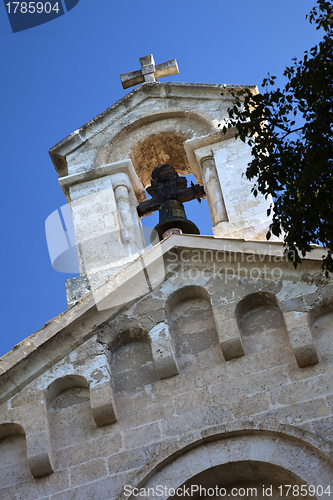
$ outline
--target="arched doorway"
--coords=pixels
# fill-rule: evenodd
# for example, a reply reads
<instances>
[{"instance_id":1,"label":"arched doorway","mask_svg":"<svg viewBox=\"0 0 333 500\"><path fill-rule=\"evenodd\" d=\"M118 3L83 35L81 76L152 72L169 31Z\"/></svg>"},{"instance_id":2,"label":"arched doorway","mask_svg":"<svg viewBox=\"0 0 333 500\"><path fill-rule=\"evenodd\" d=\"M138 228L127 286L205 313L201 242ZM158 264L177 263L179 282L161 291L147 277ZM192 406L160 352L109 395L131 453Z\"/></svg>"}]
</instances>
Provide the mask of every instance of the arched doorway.
<instances>
[{"instance_id":1,"label":"arched doorway","mask_svg":"<svg viewBox=\"0 0 333 500\"><path fill-rule=\"evenodd\" d=\"M150 471L140 482L132 494L127 494L126 498L134 499L145 494L151 500L175 498L209 498L215 500L223 498L241 500L255 499L264 500L283 498L297 498L329 500L333 492L333 461L322 452L320 441L311 434L307 432L311 444L303 439L302 433L297 428L285 428L285 432L253 428L249 425L246 429L229 432L224 435L210 436L195 442L177 451L159 463L156 456L155 465L150 465ZM195 486L192 497L185 489ZM225 490L215 495L216 488ZM203 487L207 489L205 497ZM313 444L317 441L318 448Z\"/></svg>"},{"instance_id":2,"label":"arched doorway","mask_svg":"<svg viewBox=\"0 0 333 500\"><path fill-rule=\"evenodd\" d=\"M310 488L297 476L292 472L280 466L266 462L250 460L246 461L231 462L210 468L189 479L178 488L174 496L171 491L169 498L184 498L188 491L192 500L206 499L219 500L222 498L231 498L235 500L268 500L266 499L277 500L283 498L291 499L297 496L308 500L316 498L315 494L316 490L315 486ZM305 488L301 489L302 484Z\"/></svg>"}]
</instances>

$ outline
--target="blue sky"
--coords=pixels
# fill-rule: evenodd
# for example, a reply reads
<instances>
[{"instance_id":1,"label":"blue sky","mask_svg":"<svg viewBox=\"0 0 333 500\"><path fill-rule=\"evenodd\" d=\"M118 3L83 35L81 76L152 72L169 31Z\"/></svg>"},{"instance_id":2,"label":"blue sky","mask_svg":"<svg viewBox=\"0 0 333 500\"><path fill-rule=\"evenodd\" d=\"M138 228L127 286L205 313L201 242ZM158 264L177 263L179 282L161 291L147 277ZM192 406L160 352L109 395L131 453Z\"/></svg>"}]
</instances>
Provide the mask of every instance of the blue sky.
<instances>
[{"instance_id":1,"label":"blue sky","mask_svg":"<svg viewBox=\"0 0 333 500\"><path fill-rule=\"evenodd\" d=\"M48 153L51 147L111 105L126 94L120 83L119 74L140 69L139 57L153 53L157 65L176 57L181 74L167 79L174 81L238 84L259 84L267 74L280 76L293 57L302 57L303 52L317 43L322 36L304 19L316 0L198 0L156 1L80 0L77 6L61 17L39 27L12 34L4 5L0 6L1 76L1 230L1 294L2 316L0 338L0 357L67 308L65 294L65 280L73 276L55 272L51 266L46 243L44 224L47 217L66 202Z\"/></svg>"}]
</instances>

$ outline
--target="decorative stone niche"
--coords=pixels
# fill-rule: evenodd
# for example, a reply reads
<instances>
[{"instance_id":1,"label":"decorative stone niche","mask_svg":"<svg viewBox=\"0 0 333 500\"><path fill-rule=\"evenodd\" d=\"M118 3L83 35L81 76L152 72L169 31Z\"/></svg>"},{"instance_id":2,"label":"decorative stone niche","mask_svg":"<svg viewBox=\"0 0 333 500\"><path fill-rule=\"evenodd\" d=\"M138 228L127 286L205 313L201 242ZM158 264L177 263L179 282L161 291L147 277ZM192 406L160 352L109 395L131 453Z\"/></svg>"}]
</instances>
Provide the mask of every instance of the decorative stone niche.
<instances>
[{"instance_id":1,"label":"decorative stone niche","mask_svg":"<svg viewBox=\"0 0 333 500\"><path fill-rule=\"evenodd\" d=\"M158 378L154 365L151 346L147 332L140 327L133 326L123 330L120 329L113 334L110 341L109 346L112 353L112 365L111 367L113 379L113 383L116 393L126 392L130 392L137 388L156 381Z\"/></svg>"},{"instance_id":2,"label":"decorative stone niche","mask_svg":"<svg viewBox=\"0 0 333 500\"><path fill-rule=\"evenodd\" d=\"M27 448L25 432L21 425L10 423L0 425L0 479L1 489L14 484L19 480L22 481L28 480L32 478L32 473L28 466Z\"/></svg>"},{"instance_id":3,"label":"decorative stone niche","mask_svg":"<svg viewBox=\"0 0 333 500\"><path fill-rule=\"evenodd\" d=\"M169 319L176 360L180 371L195 369L196 363L199 363L204 366L221 363L223 359L215 324L212 308L207 291L203 288L198 286L188 286L179 289L170 296L166 306Z\"/></svg>"},{"instance_id":4,"label":"decorative stone niche","mask_svg":"<svg viewBox=\"0 0 333 500\"><path fill-rule=\"evenodd\" d=\"M283 315L273 294L266 292L258 292L246 296L237 304L235 312L236 318L241 335L245 353L252 354L269 349L279 349L289 345L289 340Z\"/></svg>"},{"instance_id":5,"label":"decorative stone niche","mask_svg":"<svg viewBox=\"0 0 333 500\"><path fill-rule=\"evenodd\" d=\"M333 306L332 302L325 302L309 311L307 326L310 328L311 334L310 338L316 353L318 353L318 357L321 361L329 363L333 361Z\"/></svg>"}]
</instances>

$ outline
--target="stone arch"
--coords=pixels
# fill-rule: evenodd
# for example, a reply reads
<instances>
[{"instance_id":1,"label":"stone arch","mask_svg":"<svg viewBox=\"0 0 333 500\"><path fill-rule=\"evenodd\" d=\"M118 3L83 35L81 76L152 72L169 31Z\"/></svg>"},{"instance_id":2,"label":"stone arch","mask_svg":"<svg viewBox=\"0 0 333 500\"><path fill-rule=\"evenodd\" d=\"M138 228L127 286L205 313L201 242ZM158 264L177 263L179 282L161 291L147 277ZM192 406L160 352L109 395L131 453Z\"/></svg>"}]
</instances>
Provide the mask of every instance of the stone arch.
<instances>
[{"instance_id":1,"label":"stone arch","mask_svg":"<svg viewBox=\"0 0 333 500\"><path fill-rule=\"evenodd\" d=\"M195 285L188 285L177 289L168 297L165 304L165 308L168 316L170 316L171 312L177 305L186 300L194 298L200 298L206 300L210 302L210 296L207 290L203 286Z\"/></svg>"},{"instance_id":2,"label":"stone arch","mask_svg":"<svg viewBox=\"0 0 333 500\"><path fill-rule=\"evenodd\" d=\"M314 345L315 345L320 361L329 362L333 361L333 300L321 300L310 309L308 313L308 320Z\"/></svg>"},{"instance_id":3,"label":"stone arch","mask_svg":"<svg viewBox=\"0 0 333 500\"><path fill-rule=\"evenodd\" d=\"M194 484L196 479L204 481L206 485L214 485L215 480L220 486L246 486L246 481L256 480L261 481L267 481L267 486L273 485L290 484L286 481L293 481L298 485L304 484L317 486L322 485L330 485L333 474L333 462L327 455L329 448L311 433L291 427L274 424L269 428L262 424L247 423L238 425L219 434L207 432L206 437L198 440L187 438L185 446L177 449L172 444L172 454L168 456L168 450L161 452L160 456L152 460L149 465L138 477L138 488L150 489L149 499L153 500L159 498L168 499L168 494L162 496L154 495L158 485L163 485L168 491L175 490L185 484ZM126 497L133 500L134 495ZM280 498L276 495L271 498ZM323 498L329 498L326 494Z\"/></svg>"},{"instance_id":4,"label":"stone arch","mask_svg":"<svg viewBox=\"0 0 333 500\"><path fill-rule=\"evenodd\" d=\"M163 109L145 115L126 126L113 137L106 146L101 147L97 153L94 164L95 168L127 158L131 158L135 171L145 188L149 184L150 174L154 167L162 163L171 163L176 160L179 165L174 165L177 171L194 174L198 182L202 183L201 173L196 165L189 165L183 144L188 140L218 131L217 121L206 112L185 110L181 108ZM144 156L148 148L150 155L149 160Z\"/></svg>"},{"instance_id":5,"label":"stone arch","mask_svg":"<svg viewBox=\"0 0 333 500\"><path fill-rule=\"evenodd\" d=\"M11 422L7 422L0 425L0 441L8 437L17 436L24 436L25 438L26 434L25 431L22 425L15 423Z\"/></svg>"},{"instance_id":6,"label":"stone arch","mask_svg":"<svg viewBox=\"0 0 333 500\"><path fill-rule=\"evenodd\" d=\"M219 363L223 360L222 353L209 294L203 286L189 285L181 288L175 291L167 300L165 306L170 326L175 355L179 369L182 370L195 369L196 363L200 361L201 366L206 366Z\"/></svg>"},{"instance_id":7,"label":"stone arch","mask_svg":"<svg viewBox=\"0 0 333 500\"><path fill-rule=\"evenodd\" d=\"M235 312L235 316L242 340L244 348L245 354L250 354L268 349L277 348L289 345L288 333L285 324L283 314L276 299L275 295L269 292L260 291L246 296L236 305Z\"/></svg>"},{"instance_id":8,"label":"stone arch","mask_svg":"<svg viewBox=\"0 0 333 500\"><path fill-rule=\"evenodd\" d=\"M329 300L322 299L314 304L309 310L308 313L308 321L311 328L313 324L320 316L327 314L329 314L333 312L333 299L329 299Z\"/></svg>"},{"instance_id":9,"label":"stone arch","mask_svg":"<svg viewBox=\"0 0 333 500\"><path fill-rule=\"evenodd\" d=\"M123 347L127 345L132 343L143 342L149 342L149 337L148 333L145 329L138 325L133 322L132 326L125 323L130 323L125 319L119 322L119 324L115 326L115 331L112 336L108 340L108 345L110 350L113 354Z\"/></svg>"},{"instance_id":10,"label":"stone arch","mask_svg":"<svg viewBox=\"0 0 333 500\"><path fill-rule=\"evenodd\" d=\"M78 388L85 389L89 390L89 384L86 379L86 378L80 375L74 374L69 374L55 380L47 387L46 392L46 397L48 405L51 405L54 400L62 393L72 389Z\"/></svg>"}]
</instances>

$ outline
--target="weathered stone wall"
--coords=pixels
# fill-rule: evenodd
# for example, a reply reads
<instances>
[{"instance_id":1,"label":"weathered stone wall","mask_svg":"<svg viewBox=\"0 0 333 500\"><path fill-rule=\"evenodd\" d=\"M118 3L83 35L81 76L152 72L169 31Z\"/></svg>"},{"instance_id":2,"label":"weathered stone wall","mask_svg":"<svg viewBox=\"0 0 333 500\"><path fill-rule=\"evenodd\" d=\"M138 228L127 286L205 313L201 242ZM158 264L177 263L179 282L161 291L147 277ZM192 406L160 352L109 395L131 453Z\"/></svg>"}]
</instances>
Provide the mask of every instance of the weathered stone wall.
<instances>
[{"instance_id":1,"label":"weathered stone wall","mask_svg":"<svg viewBox=\"0 0 333 500\"><path fill-rule=\"evenodd\" d=\"M286 263L282 267L285 279L252 278L213 272L211 264L204 263L205 271L193 278L194 262L185 264L178 262L164 282L149 294L133 302L95 328L90 339L37 376L28 376L26 385L0 407L0 499L48 500L115 499L126 498L124 486L153 488L160 484L173 488L198 482L207 487L218 485L228 488L238 486L275 485L274 499L278 497L276 488L281 484L333 485L333 285L309 272L301 274ZM168 498L150 493L149 498ZM266 497L259 492L258 498Z\"/></svg>"}]
</instances>

